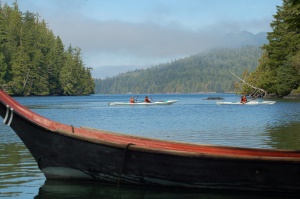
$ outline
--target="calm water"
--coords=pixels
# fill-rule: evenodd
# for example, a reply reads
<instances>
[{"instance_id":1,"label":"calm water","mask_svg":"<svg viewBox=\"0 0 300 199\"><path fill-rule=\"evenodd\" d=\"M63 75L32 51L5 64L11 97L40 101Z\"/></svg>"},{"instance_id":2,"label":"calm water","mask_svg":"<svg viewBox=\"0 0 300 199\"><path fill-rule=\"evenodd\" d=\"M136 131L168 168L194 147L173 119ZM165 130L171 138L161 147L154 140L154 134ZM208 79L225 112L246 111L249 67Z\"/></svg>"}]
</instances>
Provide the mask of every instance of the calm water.
<instances>
[{"instance_id":1,"label":"calm water","mask_svg":"<svg viewBox=\"0 0 300 199\"><path fill-rule=\"evenodd\" d=\"M258 148L268 148L300 150L300 101L279 100L273 105L216 105L216 101L204 100L208 97L222 97L227 101L238 101L240 97L233 94L163 94L150 96L155 100L161 100L174 99L179 101L171 106L108 106L108 102L123 101L128 101L131 95L96 95L80 97L19 97L15 99L35 112L53 120L79 127L84 126L135 135L194 143L214 144ZM174 198L228 199L239 198L287 198L287 196L270 196L246 195L231 193L211 193L189 192L159 189L146 189L130 187L117 188L113 186L99 184L75 183L56 181L47 181L38 168L34 160L24 145L11 129L0 122L0 198L163 198L167 199ZM145 95L139 95L140 101Z\"/></svg>"}]
</instances>

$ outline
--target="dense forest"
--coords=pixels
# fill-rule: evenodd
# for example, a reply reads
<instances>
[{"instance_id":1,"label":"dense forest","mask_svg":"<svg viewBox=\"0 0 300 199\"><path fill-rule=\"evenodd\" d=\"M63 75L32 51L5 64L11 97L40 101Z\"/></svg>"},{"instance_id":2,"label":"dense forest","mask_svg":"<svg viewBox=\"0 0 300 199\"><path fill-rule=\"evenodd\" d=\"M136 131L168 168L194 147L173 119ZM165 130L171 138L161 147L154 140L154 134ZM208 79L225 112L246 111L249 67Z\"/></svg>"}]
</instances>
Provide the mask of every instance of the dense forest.
<instances>
[{"instance_id":1,"label":"dense forest","mask_svg":"<svg viewBox=\"0 0 300 199\"><path fill-rule=\"evenodd\" d=\"M249 75L245 77L246 81L265 90L269 93L273 94L278 97L282 97L294 92L300 93L300 36L300 0L283 0L282 6L277 6L277 12L274 16L274 19L271 24L273 31L268 33L268 44L262 46L263 54L260 59L258 67ZM248 93L253 92L253 88L244 85L244 91Z\"/></svg>"},{"instance_id":2,"label":"dense forest","mask_svg":"<svg viewBox=\"0 0 300 199\"><path fill-rule=\"evenodd\" d=\"M178 92L182 93L199 92L232 92L232 91L250 94L263 91L261 94L273 95L277 97L283 97L292 93L300 93L300 9L300 0L283 0L282 6L277 6L277 13L273 16L274 18L270 25L273 31L268 33L268 43L261 47L262 51L255 47L244 47L241 49L225 49L213 50L204 54L200 54L152 67L148 69L132 71L110 78L95 80L97 93L125 93L129 92L136 93L171 93ZM237 77L242 77L237 82Z\"/></svg>"},{"instance_id":3,"label":"dense forest","mask_svg":"<svg viewBox=\"0 0 300 199\"><path fill-rule=\"evenodd\" d=\"M48 29L47 24L44 20L40 20L38 14L34 14L29 12L23 13L19 10L17 2L14 2L12 8L6 4L2 5L0 1L0 87L12 95L18 95L22 96L33 95L87 95L94 92L94 81L91 75L91 68L85 67L81 58L81 49L77 47L74 48L70 45L66 50L60 37L54 35L52 31Z\"/></svg>"},{"instance_id":4,"label":"dense forest","mask_svg":"<svg viewBox=\"0 0 300 199\"><path fill-rule=\"evenodd\" d=\"M217 49L204 53L198 54L185 58L173 61L169 63L161 64L150 68L131 71L119 75L114 77L103 79L95 79L96 88L94 92L99 93L174 93L215 92L233 92L236 87L236 82L240 81L227 70L233 71L239 75L253 71L257 67L259 58L262 54L262 50L257 46L244 46L246 47L227 49Z\"/></svg>"},{"instance_id":5,"label":"dense forest","mask_svg":"<svg viewBox=\"0 0 300 199\"><path fill-rule=\"evenodd\" d=\"M0 87L12 95L87 95L95 92L100 93L164 93L221 92L240 92L249 94L255 92L255 87L260 88L270 94L282 97L294 92L300 93L300 0L283 0L282 6L277 6L277 11L270 25L273 31L268 33L268 43L259 48L258 46L246 46L234 49L218 49L165 63L146 69L131 71L110 78L93 80L91 76L91 68L85 67L81 57L81 49L77 47L65 47L59 36L55 36L51 30L47 27L47 23L39 18L38 14L28 12L22 13L19 9L16 1L11 8L6 4L2 5L0 0ZM238 80L233 73L242 78L246 82Z\"/></svg>"}]
</instances>

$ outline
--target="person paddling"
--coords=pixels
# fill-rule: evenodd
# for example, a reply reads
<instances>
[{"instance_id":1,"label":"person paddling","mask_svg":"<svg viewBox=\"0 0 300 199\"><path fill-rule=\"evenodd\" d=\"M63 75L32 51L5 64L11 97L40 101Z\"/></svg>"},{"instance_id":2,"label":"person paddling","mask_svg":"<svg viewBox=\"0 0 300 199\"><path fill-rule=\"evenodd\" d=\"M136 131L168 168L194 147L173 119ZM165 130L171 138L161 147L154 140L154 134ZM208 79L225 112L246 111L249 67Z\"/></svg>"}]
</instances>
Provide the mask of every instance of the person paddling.
<instances>
[{"instance_id":1,"label":"person paddling","mask_svg":"<svg viewBox=\"0 0 300 199\"><path fill-rule=\"evenodd\" d=\"M144 100L144 102L149 103L151 103L151 101L148 97L147 95Z\"/></svg>"},{"instance_id":2,"label":"person paddling","mask_svg":"<svg viewBox=\"0 0 300 199\"><path fill-rule=\"evenodd\" d=\"M130 98L130 103L135 103L135 100L133 96Z\"/></svg>"},{"instance_id":3,"label":"person paddling","mask_svg":"<svg viewBox=\"0 0 300 199\"><path fill-rule=\"evenodd\" d=\"M241 103L244 103L242 104L247 103L247 99L245 95L244 94L241 98Z\"/></svg>"}]
</instances>

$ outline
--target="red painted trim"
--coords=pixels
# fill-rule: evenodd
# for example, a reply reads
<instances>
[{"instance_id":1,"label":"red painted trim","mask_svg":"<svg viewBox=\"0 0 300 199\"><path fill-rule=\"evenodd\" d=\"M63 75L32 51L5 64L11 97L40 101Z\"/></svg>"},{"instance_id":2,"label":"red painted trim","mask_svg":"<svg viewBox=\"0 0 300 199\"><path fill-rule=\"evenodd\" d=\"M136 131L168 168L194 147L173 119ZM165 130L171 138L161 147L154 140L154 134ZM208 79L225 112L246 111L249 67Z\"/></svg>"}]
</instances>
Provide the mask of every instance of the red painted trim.
<instances>
[{"instance_id":1,"label":"red painted trim","mask_svg":"<svg viewBox=\"0 0 300 199\"><path fill-rule=\"evenodd\" d=\"M239 157L248 158L272 158L291 159L291 158L295 161L300 161L300 152L294 151L271 150L265 149L256 149L248 148L230 147L214 146L183 143L153 139L108 132L107 131L95 130L83 128L74 128L75 133L77 137L80 137L88 140L99 141L104 141L108 143L126 145L130 143L134 144L133 148L134 147L160 151L172 151L178 153L188 153L196 155L210 155L227 156L239 158ZM15 100L7 94L4 91L0 90L0 100L5 104L14 109L14 112L36 124L52 131L57 131L58 129L62 131L69 132L66 134L72 135L72 127L68 125L62 124L48 119L33 112L20 104Z\"/></svg>"},{"instance_id":2,"label":"red painted trim","mask_svg":"<svg viewBox=\"0 0 300 199\"><path fill-rule=\"evenodd\" d=\"M0 100L2 101L11 108L13 108L15 114L16 113L26 118L36 124L44 127L50 130L54 131L58 128L64 129L65 130L69 130L69 126L65 125L59 123L48 119L42 116L35 113L24 106L20 104L6 93L2 90L0 90Z\"/></svg>"}]
</instances>

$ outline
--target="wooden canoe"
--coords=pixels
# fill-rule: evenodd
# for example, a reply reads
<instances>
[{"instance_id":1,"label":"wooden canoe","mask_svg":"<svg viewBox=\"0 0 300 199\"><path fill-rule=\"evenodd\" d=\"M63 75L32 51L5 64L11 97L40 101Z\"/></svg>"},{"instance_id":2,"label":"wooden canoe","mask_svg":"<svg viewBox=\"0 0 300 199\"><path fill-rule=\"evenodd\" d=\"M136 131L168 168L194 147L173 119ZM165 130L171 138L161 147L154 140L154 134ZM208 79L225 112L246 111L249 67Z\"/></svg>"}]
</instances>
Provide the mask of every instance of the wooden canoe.
<instances>
[{"instance_id":1,"label":"wooden canoe","mask_svg":"<svg viewBox=\"0 0 300 199\"><path fill-rule=\"evenodd\" d=\"M81 180L111 183L118 185L153 186L176 188L185 188L219 190L258 191L276 193L300 193L300 151L260 149L191 144L132 136L81 127L80 128L55 122L37 114L23 106L0 89L0 111L4 124L9 125L21 139L29 150L36 161L39 168L44 174L46 178L53 179Z\"/></svg>"}]
</instances>

